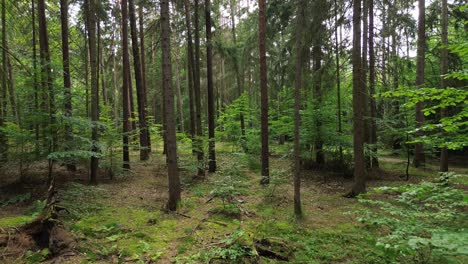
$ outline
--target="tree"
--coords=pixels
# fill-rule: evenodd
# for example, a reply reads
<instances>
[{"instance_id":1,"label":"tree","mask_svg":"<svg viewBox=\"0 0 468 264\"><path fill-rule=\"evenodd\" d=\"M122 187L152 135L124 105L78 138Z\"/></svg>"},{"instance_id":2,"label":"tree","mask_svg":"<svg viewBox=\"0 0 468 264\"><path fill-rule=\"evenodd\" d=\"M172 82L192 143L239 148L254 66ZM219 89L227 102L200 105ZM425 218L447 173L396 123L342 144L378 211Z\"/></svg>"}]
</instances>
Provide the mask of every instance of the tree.
<instances>
[{"instance_id":1,"label":"tree","mask_svg":"<svg viewBox=\"0 0 468 264\"><path fill-rule=\"evenodd\" d=\"M363 82L361 68L362 64L361 51L361 0L353 0L353 48L352 53L353 75L353 139L354 161L354 183L350 192L345 196L350 197L354 197L357 195L366 191L366 170L364 152L364 93L362 84Z\"/></svg>"},{"instance_id":2,"label":"tree","mask_svg":"<svg viewBox=\"0 0 468 264\"><path fill-rule=\"evenodd\" d=\"M373 154L371 160L371 167L379 167L378 159L377 154L377 125L376 121L377 115L376 103L374 95L375 95L375 77L376 79L375 62L374 37L374 0L368 0L369 16L369 72L369 89L370 111L370 130L369 134L370 138L369 143L373 146L371 147Z\"/></svg>"},{"instance_id":3,"label":"tree","mask_svg":"<svg viewBox=\"0 0 468 264\"><path fill-rule=\"evenodd\" d=\"M7 80L6 71L7 73L6 56L7 56L6 51L6 9L5 0L2 0L2 46L4 47L2 50L2 84L0 94L0 128L4 127L4 119L6 115L6 100ZM0 130L0 162L3 162L7 160L7 139L2 130Z\"/></svg>"},{"instance_id":4,"label":"tree","mask_svg":"<svg viewBox=\"0 0 468 264\"><path fill-rule=\"evenodd\" d=\"M130 168L129 139L129 132L131 131L129 119L130 115L130 102L129 104L130 96L130 64L128 48L128 19L127 0L121 0L122 24L121 22L122 30L122 39L123 73L122 77L123 83L122 88L123 110L123 168L129 170Z\"/></svg>"},{"instance_id":5,"label":"tree","mask_svg":"<svg viewBox=\"0 0 468 264\"><path fill-rule=\"evenodd\" d=\"M146 61L145 40L144 23L144 19L143 4L141 3L139 7L139 25L140 41L141 63L142 86L143 94L145 95L143 98L143 102L145 107L144 112L145 110L145 117L146 119L147 108L146 110L147 104L147 91L146 70ZM147 133L147 146L148 152L151 152L151 139L150 134L148 129L146 135Z\"/></svg>"},{"instance_id":6,"label":"tree","mask_svg":"<svg viewBox=\"0 0 468 264\"><path fill-rule=\"evenodd\" d=\"M416 88L423 88L425 82L424 78L425 64L425 48L426 44L425 33L425 0L418 0L419 6L418 27L417 54L416 77ZM413 162L415 167L421 167L425 162L424 148L422 143L416 143L414 153L414 160ZM424 116L422 110L424 107L423 103L419 102L416 106L416 127L422 127L424 123Z\"/></svg>"},{"instance_id":7,"label":"tree","mask_svg":"<svg viewBox=\"0 0 468 264\"><path fill-rule=\"evenodd\" d=\"M337 111L338 127L337 131L340 136L342 133L342 120L341 99L341 86L340 63L340 57L339 46L338 31L339 27L338 20L338 9L337 0L334 0L335 18L335 52L336 74L337 97ZM340 142L339 151L339 157L340 163L343 163L343 149L341 144ZM341 32L341 26L340 28L340 34Z\"/></svg>"},{"instance_id":8,"label":"tree","mask_svg":"<svg viewBox=\"0 0 468 264\"><path fill-rule=\"evenodd\" d=\"M268 119L268 101L267 78L266 49L266 0L259 0L259 41L260 63L260 73L261 107L261 143L262 147L261 151L262 177L261 184L269 184L269 162Z\"/></svg>"},{"instance_id":9,"label":"tree","mask_svg":"<svg viewBox=\"0 0 468 264\"><path fill-rule=\"evenodd\" d=\"M209 158L208 171L212 173L216 171L216 165L215 142L215 114L214 103L213 70L213 57L212 50L213 46L211 32L211 0L205 0L205 13L206 35L206 41L207 75L207 90L208 124L209 151Z\"/></svg>"},{"instance_id":10,"label":"tree","mask_svg":"<svg viewBox=\"0 0 468 264\"><path fill-rule=\"evenodd\" d=\"M148 138L148 129L146 119L146 108L145 101L146 95L143 88L142 75L140 58L140 54L138 42L138 35L136 23L136 17L135 6L133 0L128 0L131 32L132 45L134 68L136 85L139 120L140 135L140 160L144 161L149 159Z\"/></svg>"},{"instance_id":11,"label":"tree","mask_svg":"<svg viewBox=\"0 0 468 264\"><path fill-rule=\"evenodd\" d=\"M441 88L444 89L447 87L445 76L448 72L448 11L447 0L442 0L441 21L441 39L442 43L441 54ZM446 146L441 149L440 160L440 172L448 172L448 150ZM447 117L447 108L441 108L441 118Z\"/></svg>"},{"instance_id":12,"label":"tree","mask_svg":"<svg viewBox=\"0 0 468 264\"><path fill-rule=\"evenodd\" d=\"M70 66L69 55L69 42L68 35L69 37L68 20L68 0L60 0L61 20L62 45L63 67L64 94L64 113L65 117L70 118L72 115L71 86ZM73 136L72 127L69 120L67 120L64 127L65 133L65 150L70 150L73 143ZM75 171L77 166L72 162L67 162L67 169L71 171Z\"/></svg>"},{"instance_id":13,"label":"tree","mask_svg":"<svg viewBox=\"0 0 468 264\"><path fill-rule=\"evenodd\" d=\"M174 116L174 94L172 88L171 57L170 32L170 25L169 4L168 0L160 0L161 10L161 36L162 58L163 83L165 107L165 113L164 111L166 126L166 148L169 187L169 198L166 208L171 211L175 211L181 198L180 181L178 173L176 136Z\"/></svg>"},{"instance_id":14,"label":"tree","mask_svg":"<svg viewBox=\"0 0 468 264\"><path fill-rule=\"evenodd\" d=\"M34 96L34 109L36 112L40 112L39 105L39 91L37 73L37 48L36 25L36 15L35 1L31 0L31 12L32 16L31 20L32 28L32 39L33 59L32 57L33 63L33 76ZM36 142L35 143L35 151L37 157L39 155L40 147L39 141L40 139L39 122L35 121L34 123L35 137ZM0 146L2 143L0 137ZM0 97L1 99L1 94ZM1 133L0 136L1 138ZM1 149L0 152L1 154Z\"/></svg>"},{"instance_id":15,"label":"tree","mask_svg":"<svg viewBox=\"0 0 468 264\"><path fill-rule=\"evenodd\" d=\"M201 117L202 109L201 105L200 78L200 38L199 34L200 30L199 25L199 0L194 0L194 31L195 45L193 65L194 86L195 106L195 124L197 139L196 141L197 145L197 149L198 171L197 176L204 176L205 174L204 154L203 147L203 138L202 116ZM186 4L186 10L188 7Z\"/></svg>"},{"instance_id":16,"label":"tree","mask_svg":"<svg viewBox=\"0 0 468 264\"><path fill-rule=\"evenodd\" d=\"M297 9L298 13L297 20L295 42L296 40L295 55L295 78L294 83L295 87L294 92L294 212L296 216L301 216L302 214L300 191L301 181L300 147L300 97L302 84L303 60L303 50L304 52L303 43L303 30L305 22L305 12L307 5L307 0L301 0L298 4Z\"/></svg>"},{"instance_id":17,"label":"tree","mask_svg":"<svg viewBox=\"0 0 468 264\"><path fill-rule=\"evenodd\" d=\"M97 154L99 151L99 129L98 125L99 117L99 90L98 73L99 69L97 60L98 56L97 52L96 31L97 20L96 15L96 8L95 0L85 0L85 5L88 23L88 35L89 49L91 72L91 110L92 132L92 150L93 154L91 158L90 173L90 184L97 184L97 179L99 159Z\"/></svg>"}]
</instances>

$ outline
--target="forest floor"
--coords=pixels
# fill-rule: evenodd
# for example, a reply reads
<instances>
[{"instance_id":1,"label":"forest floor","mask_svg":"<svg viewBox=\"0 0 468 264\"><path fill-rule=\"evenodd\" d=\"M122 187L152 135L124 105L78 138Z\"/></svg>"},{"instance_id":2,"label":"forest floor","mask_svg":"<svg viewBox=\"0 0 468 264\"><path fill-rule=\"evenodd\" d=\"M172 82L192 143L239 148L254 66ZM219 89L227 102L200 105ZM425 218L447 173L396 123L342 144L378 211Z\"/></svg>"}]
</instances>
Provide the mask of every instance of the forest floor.
<instances>
[{"instance_id":1,"label":"forest floor","mask_svg":"<svg viewBox=\"0 0 468 264\"><path fill-rule=\"evenodd\" d=\"M179 150L183 192L181 205L177 213L168 213L163 210L167 197L167 176L163 154L154 153L149 161L132 165L132 172L114 179L100 178L98 186L86 186L87 171L82 168L71 174L62 167L56 166L60 204L69 210L62 217L65 227L75 237L76 243L72 252L46 260L55 263L232 263L275 263L280 261L300 263L389 263L384 248L375 246L382 229L368 227L356 219L368 208L357 200L342 197L352 184L351 180L323 171L305 171L303 177L302 192L303 219L296 219L293 215L293 191L291 181L291 163L289 159L276 154L271 158L271 183L267 188L259 185L259 163L249 155L233 152L227 147L220 147L218 153L218 172L207 176L205 180L193 182L190 165L193 160L188 147ZM44 199L46 188L44 180L47 173L47 164L34 164L25 184L10 184L0 188L0 228L19 226L33 219L37 214L38 200ZM368 188L409 184L400 179L405 169L405 160L397 157L382 157L381 170L373 172ZM0 262L40 262L48 259L48 251L26 251L20 256L11 257L1 254L7 250L0 248ZM424 169L411 169L411 183L437 176L437 167L429 166ZM456 168L459 173L468 174L468 168ZM468 258L460 258L460 264Z\"/></svg>"}]
</instances>

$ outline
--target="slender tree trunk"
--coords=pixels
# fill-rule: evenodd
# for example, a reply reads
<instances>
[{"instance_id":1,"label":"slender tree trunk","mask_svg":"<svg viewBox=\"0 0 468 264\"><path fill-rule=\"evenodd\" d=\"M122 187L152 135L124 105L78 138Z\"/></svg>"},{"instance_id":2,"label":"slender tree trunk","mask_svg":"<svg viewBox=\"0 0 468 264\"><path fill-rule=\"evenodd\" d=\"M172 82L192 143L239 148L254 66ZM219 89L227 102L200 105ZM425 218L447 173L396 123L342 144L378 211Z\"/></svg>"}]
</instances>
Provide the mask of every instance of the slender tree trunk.
<instances>
[{"instance_id":1,"label":"slender tree trunk","mask_svg":"<svg viewBox=\"0 0 468 264\"><path fill-rule=\"evenodd\" d=\"M321 133L322 127L321 116L320 111L320 107L322 103L322 87L321 74L322 68L321 64L322 56L321 46L318 42L322 41L317 39L316 44L313 48L313 58L314 86L314 93L316 101L316 132L315 141L316 161L319 166L322 166L325 162L323 150L323 142ZM317 34L316 38L320 38L320 31L319 29Z\"/></svg>"},{"instance_id":2,"label":"slender tree trunk","mask_svg":"<svg viewBox=\"0 0 468 264\"><path fill-rule=\"evenodd\" d=\"M266 0L259 0L259 41L260 63L260 76L261 98L261 136L262 148L261 153L262 173L262 177L261 184L269 184L269 166L268 125L268 101L267 78L266 49Z\"/></svg>"},{"instance_id":3,"label":"slender tree trunk","mask_svg":"<svg viewBox=\"0 0 468 264\"><path fill-rule=\"evenodd\" d=\"M70 118L72 115L71 84L70 72L69 51L69 41L68 37L69 33L68 24L68 0L60 0L61 18L62 47L63 65L64 96L64 113L65 117ZM66 120L64 127L65 133L65 150L71 150L73 143L73 137L72 128L70 120ZM70 161L67 164L67 169L71 171L75 171L76 169L74 162Z\"/></svg>"},{"instance_id":4,"label":"slender tree trunk","mask_svg":"<svg viewBox=\"0 0 468 264\"><path fill-rule=\"evenodd\" d=\"M133 0L128 0L130 20L131 30L132 47L133 55L134 67L136 84L139 122L140 134L139 132L140 140L140 160L144 161L149 159L148 142L148 129L146 121L146 107L145 102L146 94L144 94L143 86L142 81L142 75L140 59L141 54L140 54L138 42L138 35L136 23L136 17L135 6Z\"/></svg>"},{"instance_id":5,"label":"slender tree trunk","mask_svg":"<svg viewBox=\"0 0 468 264\"><path fill-rule=\"evenodd\" d=\"M170 28L169 4L168 0L160 0L161 8L161 36L162 58L163 81L165 108L166 129L167 155L168 178L169 182L169 199L167 205L167 209L171 211L175 211L181 198L180 189L180 181L178 173L177 156L176 136L174 116L174 99L171 85L172 81L171 64Z\"/></svg>"},{"instance_id":6,"label":"slender tree trunk","mask_svg":"<svg viewBox=\"0 0 468 264\"><path fill-rule=\"evenodd\" d=\"M34 69L33 75L34 97L34 110L37 114L40 112L39 103L39 91L37 73L37 49L36 26L36 15L35 1L33 0L31 1L32 25L32 35L33 57L33 71ZM35 142L35 152L37 157L40 152L40 145L39 141L40 139L39 134L40 136L40 131L39 122L35 121L34 120ZM2 145L1 138L0 140L0 145ZM0 157L1 155L1 149L0 151Z\"/></svg>"},{"instance_id":7,"label":"slender tree trunk","mask_svg":"<svg viewBox=\"0 0 468 264\"><path fill-rule=\"evenodd\" d=\"M295 63L295 73L294 106L294 212L296 216L301 216L302 214L300 191L301 181L300 147L300 100L302 84L303 58L303 38L303 29L305 25L305 11L307 4L307 0L300 0L298 7L298 11L296 32Z\"/></svg>"},{"instance_id":8,"label":"slender tree trunk","mask_svg":"<svg viewBox=\"0 0 468 264\"><path fill-rule=\"evenodd\" d=\"M177 102L177 106L179 119L180 127L180 132L183 133L185 132L184 121L183 107L182 103L181 88L181 82L180 78L179 65L178 61L176 61L176 86Z\"/></svg>"},{"instance_id":9,"label":"slender tree trunk","mask_svg":"<svg viewBox=\"0 0 468 264\"><path fill-rule=\"evenodd\" d=\"M338 133L341 137L342 131L342 121L341 100L341 88L340 65L340 60L338 32L339 27L338 22L338 9L337 0L334 0L335 18L335 51L336 75L337 97L337 107L338 129ZM339 156L340 164L344 163L343 162L343 149L340 142L339 151Z\"/></svg>"},{"instance_id":10,"label":"slender tree trunk","mask_svg":"<svg viewBox=\"0 0 468 264\"><path fill-rule=\"evenodd\" d=\"M122 30L122 38L123 74L122 98L123 104L123 168L129 171L130 167L129 138L129 134L131 130L130 125L129 117L130 117L129 89L130 79L130 66L128 40L128 13L127 0L121 0L122 24L121 22Z\"/></svg>"},{"instance_id":11,"label":"slender tree trunk","mask_svg":"<svg viewBox=\"0 0 468 264\"><path fill-rule=\"evenodd\" d=\"M201 111L200 84L200 71L199 67L200 59L200 42L198 22L199 21L198 12L198 0L195 0L195 13L195 20L194 25L195 29L195 52L193 47L192 40L191 23L190 8L188 0L184 0L187 29L188 52L189 58L189 65L191 65L191 74L193 81L193 93L195 101L195 113L194 128L196 136L196 149L198 164L198 169L197 176L202 178L205 174L204 156L203 149L203 140L202 142L203 131L201 119Z\"/></svg>"},{"instance_id":12,"label":"slender tree trunk","mask_svg":"<svg viewBox=\"0 0 468 264\"><path fill-rule=\"evenodd\" d=\"M85 6L86 14L88 22L88 37L89 49L91 72L91 110L92 132L92 141L93 143L91 151L94 153L99 153L99 130L97 122L99 121L99 96L98 73L99 69L98 65L97 42L96 38L97 30L96 31L97 19L95 11L96 7L95 0L85 0ZM97 184L98 166L99 160L96 154L91 157L90 174L90 179L89 177L90 184Z\"/></svg>"},{"instance_id":13,"label":"slender tree trunk","mask_svg":"<svg viewBox=\"0 0 468 264\"><path fill-rule=\"evenodd\" d=\"M85 21L85 30L84 34L85 42L85 63L84 67L85 75L85 102L86 116L88 117L90 116L89 111L89 67L90 61L89 50L88 41L86 40L88 32L88 28L89 26L87 21Z\"/></svg>"},{"instance_id":14,"label":"slender tree trunk","mask_svg":"<svg viewBox=\"0 0 468 264\"><path fill-rule=\"evenodd\" d=\"M15 90L15 86L14 73L10 58L7 55L7 62L6 60L8 71L8 80L9 78L8 85L8 91L10 102L11 112L15 119L15 123L20 126L20 117L19 112L20 114L19 106L17 103Z\"/></svg>"},{"instance_id":15,"label":"slender tree trunk","mask_svg":"<svg viewBox=\"0 0 468 264\"><path fill-rule=\"evenodd\" d=\"M230 0L231 18L231 20L232 28L231 28L233 40L235 48L235 54L234 67L236 76L236 80L238 92L238 96L240 97L242 95L243 91L241 76L240 71L240 56L238 55L237 38L236 30L235 17L235 0ZM245 150L244 142L245 140L245 125L243 109L242 107L239 114L240 120L240 124L242 139L242 143Z\"/></svg>"},{"instance_id":16,"label":"slender tree trunk","mask_svg":"<svg viewBox=\"0 0 468 264\"><path fill-rule=\"evenodd\" d=\"M100 22L98 22L97 35L98 45L99 63L98 65L101 78L102 100L103 103L106 107L108 104L107 86L106 79L106 64L104 60L104 51L102 43L101 45L102 40L101 33L101 29Z\"/></svg>"},{"instance_id":17,"label":"slender tree trunk","mask_svg":"<svg viewBox=\"0 0 468 264\"><path fill-rule=\"evenodd\" d=\"M208 113L208 124L209 150L209 159L208 170L212 173L216 171L215 139L215 118L213 82L213 57L212 53L211 18L211 0L205 0L205 11L206 33L206 42L207 64L207 91L208 95L207 99Z\"/></svg>"},{"instance_id":18,"label":"slender tree trunk","mask_svg":"<svg viewBox=\"0 0 468 264\"><path fill-rule=\"evenodd\" d=\"M417 55L416 78L416 86L421 89L424 85L425 57L425 46L426 42L425 35L425 0L418 0L419 6L418 32L417 49ZM415 167L419 167L425 164L425 160L424 149L422 143L416 143L415 148L414 154L414 158L413 162ZM424 120L424 116L422 112L423 107L423 103L419 102L416 106L416 127L419 128L423 126ZM417 135L421 137L421 134Z\"/></svg>"},{"instance_id":19,"label":"slender tree trunk","mask_svg":"<svg viewBox=\"0 0 468 264\"><path fill-rule=\"evenodd\" d=\"M2 46L4 47L2 50L2 73L3 71L2 78L2 89L0 95L0 128L4 126L4 119L6 116L6 100L7 80L6 71L7 73L6 57L7 59L6 48L7 44L6 31L6 7L5 0L2 0L2 41ZM7 140L5 134L0 129L0 162L3 162L7 161Z\"/></svg>"},{"instance_id":20,"label":"slender tree trunk","mask_svg":"<svg viewBox=\"0 0 468 264\"><path fill-rule=\"evenodd\" d=\"M349 197L353 197L366 191L366 170L364 154L364 97L363 99L364 94L362 82L363 82L361 69L362 65L361 50L361 0L353 0L353 50L352 54L353 72L353 142L354 148L354 183L351 191L346 195Z\"/></svg>"},{"instance_id":21,"label":"slender tree trunk","mask_svg":"<svg viewBox=\"0 0 468 264\"><path fill-rule=\"evenodd\" d=\"M377 152L377 128L376 117L377 108L376 110L375 91L375 80L376 76L375 65L374 35L374 0L366 0L369 1L369 66L369 88L370 110L370 140L369 144L372 144L372 150L373 154L371 160L371 167L379 167Z\"/></svg>"},{"instance_id":22,"label":"slender tree trunk","mask_svg":"<svg viewBox=\"0 0 468 264\"><path fill-rule=\"evenodd\" d=\"M141 62L142 88L143 93L145 96L143 97L143 101L145 108L144 110L146 114L145 113L145 118L147 118L148 109L147 98L147 92L146 69L146 60L145 41L144 22L143 3L140 3L139 10L139 24L140 42ZM147 130L147 146L148 152L151 152L151 142L150 131L148 127Z\"/></svg>"},{"instance_id":23,"label":"slender tree trunk","mask_svg":"<svg viewBox=\"0 0 468 264\"><path fill-rule=\"evenodd\" d=\"M441 88L445 89L447 86L445 76L448 72L448 48L447 50L448 42L448 11L447 0L442 0L441 21L442 32L441 37L442 42L441 57ZM440 160L440 172L448 172L448 150L446 146L441 149ZM441 118L447 117L447 108L443 108L441 111Z\"/></svg>"}]
</instances>

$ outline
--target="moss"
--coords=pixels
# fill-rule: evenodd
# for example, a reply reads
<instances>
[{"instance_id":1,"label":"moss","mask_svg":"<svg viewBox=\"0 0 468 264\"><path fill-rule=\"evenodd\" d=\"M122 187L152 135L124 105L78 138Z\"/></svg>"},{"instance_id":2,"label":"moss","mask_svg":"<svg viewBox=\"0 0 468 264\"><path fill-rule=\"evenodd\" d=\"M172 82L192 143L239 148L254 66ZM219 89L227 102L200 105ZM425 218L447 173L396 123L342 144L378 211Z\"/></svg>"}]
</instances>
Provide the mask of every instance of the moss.
<instances>
[{"instance_id":1,"label":"moss","mask_svg":"<svg viewBox=\"0 0 468 264\"><path fill-rule=\"evenodd\" d=\"M0 219L0 227L17 227L25 224L31 221L36 217L33 216L23 215L19 215L21 216L7 217Z\"/></svg>"}]
</instances>

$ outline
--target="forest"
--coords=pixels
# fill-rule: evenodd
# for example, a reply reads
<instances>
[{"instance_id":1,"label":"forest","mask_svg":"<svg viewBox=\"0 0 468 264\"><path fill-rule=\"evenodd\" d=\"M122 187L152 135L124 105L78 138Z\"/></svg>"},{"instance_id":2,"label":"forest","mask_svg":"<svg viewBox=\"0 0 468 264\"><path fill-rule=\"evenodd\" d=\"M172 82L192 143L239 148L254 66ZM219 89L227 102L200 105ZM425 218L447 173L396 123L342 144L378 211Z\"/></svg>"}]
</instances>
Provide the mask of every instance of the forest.
<instances>
[{"instance_id":1,"label":"forest","mask_svg":"<svg viewBox=\"0 0 468 264\"><path fill-rule=\"evenodd\" d=\"M0 263L371 263L468 264L468 3L463 0L18 0L0 0L0 80Z\"/></svg>"}]
</instances>

